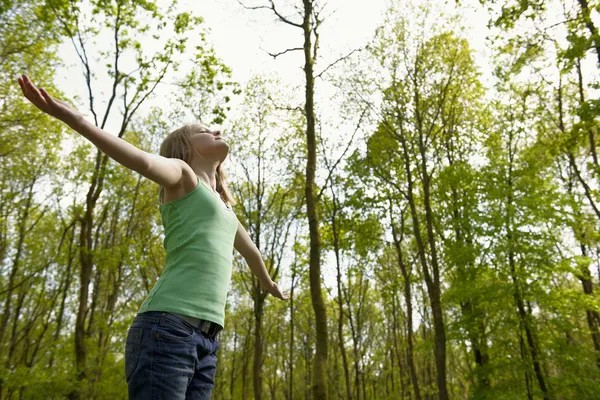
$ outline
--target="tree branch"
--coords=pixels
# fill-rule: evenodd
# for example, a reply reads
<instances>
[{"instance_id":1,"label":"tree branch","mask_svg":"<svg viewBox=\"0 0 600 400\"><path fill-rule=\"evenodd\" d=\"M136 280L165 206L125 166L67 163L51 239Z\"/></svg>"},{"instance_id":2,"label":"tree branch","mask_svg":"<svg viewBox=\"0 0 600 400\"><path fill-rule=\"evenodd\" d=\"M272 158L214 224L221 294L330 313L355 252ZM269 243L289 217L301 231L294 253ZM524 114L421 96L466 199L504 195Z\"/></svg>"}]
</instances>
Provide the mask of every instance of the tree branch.
<instances>
[{"instance_id":1,"label":"tree branch","mask_svg":"<svg viewBox=\"0 0 600 400\"><path fill-rule=\"evenodd\" d=\"M336 64L348 58L354 53L360 51L364 50L362 48L360 49L355 49L346 55L342 57L341 57L332 63L328 65L325 69L315 76L315 78L320 78L328 69L332 67Z\"/></svg>"},{"instance_id":2,"label":"tree branch","mask_svg":"<svg viewBox=\"0 0 600 400\"><path fill-rule=\"evenodd\" d=\"M290 48L278 53L272 53L267 51L267 55L268 54L275 59L280 56L289 52L296 51L302 51L303 49L304 48L297 47L295 48Z\"/></svg>"},{"instance_id":3,"label":"tree branch","mask_svg":"<svg viewBox=\"0 0 600 400\"><path fill-rule=\"evenodd\" d=\"M273 11L276 16L283 22L289 25L294 26L300 28L302 28L302 24L296 23L292 21L278 12L273 1L272 0L268 0L270 4L270 6L265 5L257 6L246 6L241 0L237 0L239 4L246 9L251 10L269 9Z\"/></svg>"}]
</instances>

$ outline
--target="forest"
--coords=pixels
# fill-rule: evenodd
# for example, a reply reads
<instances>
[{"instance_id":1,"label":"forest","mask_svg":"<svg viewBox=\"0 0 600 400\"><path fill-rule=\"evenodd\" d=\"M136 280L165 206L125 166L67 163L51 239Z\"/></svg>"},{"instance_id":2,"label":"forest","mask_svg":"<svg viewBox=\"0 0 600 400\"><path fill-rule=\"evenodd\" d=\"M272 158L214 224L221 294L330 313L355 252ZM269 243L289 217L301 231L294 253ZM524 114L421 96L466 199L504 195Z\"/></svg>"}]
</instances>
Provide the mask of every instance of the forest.
<instances>
[{"instance_id":1,"label":"forest","mask_svg":"<svg viewBox=\"0 0 600 400\"><path fill-rule=\"evenodd\" d=\"M337 43L335 14L351 7L358 12L369 2L328 0L240 0L189 2L170 0L0 0L0 399L127 399L124 356L127 332L142 302L163 271L164 253L157 184L111 160L77 133L33 107L21 93L16 78L25 72L44 89L78 109L94 124L148 152L156 153L164 136L191 119L222 128L232 147L224 167L236 202L233 209L261 253L270 274L291 296L284 302L267 294L239 254L235 254L224 329L220 334L213 400L271 400L600 399L600 0L465 0L445 1L389 0L367 39L347 50ZM202 7L228 7L246 19L289 32L281 44L263 43L269 66L241 78L222 54ZM466 29L478 20L483 31Z\"/></svg>"}]
</instances>

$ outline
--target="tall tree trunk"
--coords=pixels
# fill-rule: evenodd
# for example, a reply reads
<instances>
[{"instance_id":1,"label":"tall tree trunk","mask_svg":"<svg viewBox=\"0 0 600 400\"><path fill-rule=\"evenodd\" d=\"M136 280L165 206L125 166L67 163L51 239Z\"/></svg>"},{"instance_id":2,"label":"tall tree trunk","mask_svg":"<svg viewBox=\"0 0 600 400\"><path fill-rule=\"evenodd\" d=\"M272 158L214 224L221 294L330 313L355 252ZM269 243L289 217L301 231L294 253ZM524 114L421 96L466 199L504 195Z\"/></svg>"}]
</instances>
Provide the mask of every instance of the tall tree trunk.
<instances>
[{"instance_id":1,"label":"tall tree trunk","mask_svg":"<svg viewBox=\"0 0 600 400\"><path fill-rule=\"evenodd\" d=\"M336 273L337 293L338 315L337 327L338 339L338 343L342 360L346 391L346 399L351 400L352 398L350 380L350 376L346 351L344 343L344 333L343 335L344 318L341 269L339 238L337 217L338 204L336 195L332 187L332 203L333 207L331 217L331 221L334 252L336 260Z\"/></svg>"},{"instance_id":2,"label":"tall tree trunk","mask_svg":"<svg viewBox=\"0 0 600 400\"><path fill-rule=\"evenodd\" d=\"M263 293L261 292L259 287L256 286L254 296L254 346L253 369L253 385L254 399L257 400L262 399L262 374L263 352L262 321L263 323L263 312L265 297Z\"/></svg>"},{"instance_id":3,"label":"tall tree trunk","mask_svg":"<svg viewBox=\"0 0 600 400\"><path fill-rule=\"evenodd\" d=\"M413 329L412 307L411 280L410 272L404 260L401 247L402 235L404 228L404 214L401 212L401 225L398 230L392 218L392 201L389 197L389 206L391 222L392 234L394 245L397 255L398 265L403 278L404 289L403 291L406 304L407 346L406 354L410 377L416 400L421 400L421 396L416 367L414 360Z\"/></svg>"},{"instance_id":4,"label":"tall tree trunk","mask_svg":"<svg viewBox=\"0 0 600 400\"><path fill-rule=\"evenodd\" d=\"M584 22L589 31L592 42L597 54L598 65L600 68L600 35L599 35L596 27L593 22L589 8L587 0L578 0L579 5L580 5Z\"/></svg>"},{"instance_id":5,"label":"tall tree trunk","mask_svg":"<svg viewBox=\"0 0 600 400\"><path fill-rule=\"evenodd\" d=\"M297 275L296 270L296 259L292 267L291 285L289 302L290 304L289 308L290 312L290 324L288 350L289 359L288 362L288 377L287 400L293 400L294 380L294 347L295 337L294 300L294 296L295 280Z\"/></svg>"},{"instance_id":6,"label":"tall tree trunk","mask_svg":"<svg viewBox=\"0 0 600 400\"><path fill-rule=\"evenodd\" d=\"M12 355L15 339L15 325L19 319L18 311L19 305L17 305L17 310L12 311L11 304L16 281L21 263L21 258L25 249L25 240L29 229L27 226L32 208L34 193L34 189L36 178L28 183L27 194L23 208L18 218L17 225L18 225L17 232L18 236L15 248L15 254L12 260L12 265L8 281L7 289L5 294L6 298L3 307L3 315L0 324L0 349L4 342L4 337L8 329L8 325L12 315L14 319L12 334L9 340L9 349L5 352L4 367L9 371L12 367ZM4 398L5 395L3 382L0 379L0 398ZM23 298L19 295L19 302ZM8 396L10 399L10 390Z\"/></svg>"},{"instance_id":7,"label":"tall tree trunk","mask_svg":"<svg viewBox=\"0 0 600 400\"><path fill-rule=\"evenodd\" d=\"M490 379L488 370L489 358L485 335L485 328L482 316L478 313L477 300L475 300L469 295L466 299L460 302L461 311L464 318L473 323L467 323L466 329L471 345L473 356L476 366L476 385L475 394L482 390L487 390L490 386ZM452 187L451 197L452 201L452 219L455 233L456 243L463 247L470 247L473 243L472 237L469 233L471 227L463 228L461 223L465 218L464 214L461 214L461 207L459 203L459 194L456 187ZM475 267L472 263L464 265L458 265L458 272L463 281L470 282L475 284L477 278L467 272L470 270L474 271ZM452 167L455 163L455 159L452 151L453 147L449 139L446 143L446 149L448 166Z\"/></svg>"},{"instance_id":8,"label":"tall tree trunk","mask_svg":"<svg viewBox=\"0 0 600 400\"><path fill-rule=\"evenodd\" d=\"M316 333L314 361L314 366L311 372L312 376L311 392L314 400L327 400L328 396L327 380L328 344L327 317L325 303L321 289L320 238L319 228L318 199L315 189L316 159L316 139L314 93L314 65L318 47L318 37L317 30L321 21L315 12L313 0L302 0L303 6L302 23L294 22L278 12L275 3L269 0L270 6L245 7L251 9L271 9L278 19L286 24L302 30L304 40L302 50L304 54L305 92L306 144L307 151L306 166L305 194L310 243L309 256L309 278L311 301L315 317L315 327ZM274 56L275 58L290 51L299 50L301 48L291 48Z\"/></svg>"},{"instance_id":9,"label":"tall tree trunk","mask_svg":"<svg viewBox=\"0 0 600 400\"><path fill-rule=\"evenodd\" d=\"M80 270L80 284L78 300L78 306L75 327L76 376L79 383L68 396L70 400L78 400L85 391L85 387L82 382L88 380L88 373L86 339L93 335L91 317L95 309L89 306L89 288L92 278L94 267L93 251L94 247L93 235L94 219L94 211L103 188L108 156L97 149L96 158L96 163L86 198L84 214L80 219L79 252ZM119 133L119 137L123 136L124 130Z\"/></svg>"},{"instance_id":10,"label":"tall tree trunk","mask_svg":"<svg viewBox=\"0 0 600 400\"><path fill-rule=\"evenodd\" d=\"M60 252L60 248L66 236L69 244L67 254L67 265L66 272L64 275L65 282L63 288L61 280L61 289L62 293L61 301L56 321L56 326L53 337L53 343L57 343L61 332L66 305L66 300L70 286L72 277L72 270L76 254L74 247L76 245L75 228L76 225L73 221L69 226L65 227L61 241L58 247L58 252ZM54 364L54 359L56 351L54 348L49 355L48 368L52 368Z\"/></svg>"},{"instance_id":11,"label":"tall tree trunk","mask_svg":"<svg viewBox=\"0 0 600 400\"><path fill-rule=\"evenodd\" d=\"M423 188L423 204L425 212L425 220L427 237L431 259L431 275L428 269L425 275L431 307L434 327L435 359L437 384L439 389L439 396L440 400L447 400L449 397L446 382L446 343L445 328L441 300L441 288L440 284L438 255L436 239L433 229L433 213L431 207L431 198L430 194L431 184L431 178L430 173L427 167L428 161L424 141L424 134L421 117L420 102L420 96L417 86L415 86L415 104L417 124L418 146L420 157L421 176Z\"/></svg>"},{"instance_id":12,"label":"tall tree trunk","mask_svg":"<svg viewBox=\"0 0 600 400\"><path fill-rule=\"evenodd\" d=\"M600 313L592 309L586 309L586 317L596 355L596 365L600 370ZM589 296L593 296L593 284L589 268L581 266L578 277L581 282L584 293ZM563 118L562 83L560 79L557 96L558 114L559 119L558 123L561 134L566 135L567 133ZM593 162L595 167L599 167L594 136L594 132L591 127L588 127L588 139ZM583 87L583 79L581 69L580 60L577 60L578 87L580 104L582 107L585 102ZM569 162L573 169L577 178L582 184L585 183L581 175L576 168L576 161L570 149L567 149ZM587 250L585 245L581 240L587 239L581 236L580 240L580 247L583 256L587 256ZM595 204L589 195L588 197L595 211L596 209ZM587 185L583 185L587 196L589 192ZM573 187L569 184L569 193Z\"/></svg>"},{"instance_id":13,"label":"tall tree trunk","mask_svg":"<svg viewBox=\"0 0 600 400\"><path fill-rule=\"evenodd\" d=\"M229 398L234 398L234 389L235 385L234 385L237 376L235 372L236 370L236 365L238 365L236 361L236 356L238 352L238 339L239 337L237 333L238 331L234 325L233 334L233 345L232 358L230 370L229 394Z\"/></svg>"},{"instance_id":14,"label":"tall tree trunk","mask_svg":"<svg viewBox=\"0 0 600 400\"><path fill-rule=\"evenodd\" d=\"M595 137L597 133L597 126L589 123L584 124L588 134L589 149L591 154L596 177L600 179L600 163L598 158L596 141ZM578 88L580 107L583 109L586 105L586 100L585 95L582 69L581 65L581 61L578 57L576 64L576 68L578 80ZM564 128L562 120L562 104L560 105L561 111L561 118L560 125ZM559 91L562 92L562 88L559 87ZM558 95L562 97L562 93ZM562 87L562 82L560 84Z\"/></svg>"},{"instance_id":15,"label":"tall tree trunk","mask_svg":"<svg viewBox=\"0 0 600 400\"><path fill-rule=\"evenodd\" d=\"M5 301L3 307L3 315L0 324L0 344L4 343L4 338L11 315L11 304L15 282L19 269L22 255L24 248L24 243L27 232L27 225L28 219L31 209L34 194L33 190L35 183L35 179L28 187L28 192L23 209L18 222L18 236L17 243L15 247L15 254L12 261L12 266L7 286ZM7 359L5 363L9 363Z\"/></svg>"},{"instance_id":16,"label":"tall tree trunk","mask_svg":"<svg viewBox=\"0 0 600 400\"><path fill-rule=\"evenodd\" d=\"M421 173L424 196L423 203L425 207L425 215L427 231L426 239L429 245L431 254L431 267L427 259L427 248L421 232L421 219L417 210L414 183L411 162L412 158L408 146L403 127L403 121L399 121L401 129L400 134L396 135L402 147L404 169L407 180L407 188L406 197L408 201L419 260L421 264L431 308L433 319L434 333L436 376L440 400L448 400L446 381L446 362L445 333L441 303L439 277L439 268L437 264L437 254L433 232L432 219L429 192L430 188L429 175L426 166L425 152L421 136L419 143L419 150L422 159L417 168L421 168Z\"/></svg>"},{"instance_id":17,"label":"tall tree trunk","mask_svg":"<svg viewBox=\"0 0 600 400\"><path fill-rule=\"evenodd\" d=\"M550 400L550 396L539 358L539 351L530 322L530 316L525 308L525 300L521 288L522 284L520 279L516 270L516 265L514 245L516 239L513 233L514 229L513 222L513 194L514 186L512 166L514 165L513 142L512 130L509 130L508 155L507 187L508 191L506 203L505 227L507 234L508 258L510 273L513 283L513 295L521 329L520 336L524 330L527 343L526 347L533 366L535 376L543 396L544 400Z\"/></svg>"},{"instance_id":18,"label":"tall tree trunk","mask_svg":"<svg viewBox=\"0 0 600 400\"><path fill-rule=\"evenodd\" d=\"M586 318L592 341L596 355L596 365L600 370L600 314L595 310L588 308L586 311ZM593 297L593 284L590 272L587 266L581 266L578 277L581 282L584 293L588 296ZM587 257L586 245L580 244L581 251L583 256Z\"/></svg>"},{"instance_id":19,"label":"tall tree trunk","mask_svg":"<svg viewBox=\"0 0 600 400\"><path fill-rule=\"evenodd\" d=\"M314 97L314 61L313 54L316 50L317 44L312 42L313 27L311 21L313 14L313 0L303 0L304 6L304 13L302 27L304 34L304 50L305 64L304 69L306 81L305 112L307 124L306 129L307 148L305 193L309 228L310 244L309 269L311 301L315 316L315 322L316 334L312 392L315 400L328 400L327 377L328 341L327 320L326 310L321 287L320 240L317 201L315 190L316 156L316 139Z\"/></svg>"}]
</instances>

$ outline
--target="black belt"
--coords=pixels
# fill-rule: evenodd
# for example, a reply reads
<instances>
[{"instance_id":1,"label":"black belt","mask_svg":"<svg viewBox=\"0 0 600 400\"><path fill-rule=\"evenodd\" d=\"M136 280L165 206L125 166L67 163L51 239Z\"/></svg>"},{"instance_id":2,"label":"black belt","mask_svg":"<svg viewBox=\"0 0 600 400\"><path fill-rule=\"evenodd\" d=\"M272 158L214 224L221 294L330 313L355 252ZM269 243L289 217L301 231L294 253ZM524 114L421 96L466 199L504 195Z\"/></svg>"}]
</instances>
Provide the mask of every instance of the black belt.
<instances>
[{"instance_id":1,"label":"black belt","mask_svg":"<svg viewBox=\"0 0 600 400\"><path fill-rule=\"evenodd\" d=\"M193 317L183 315L176 313L171 313L173 314L189 323L197 329L204 333L211 338L215 338L219 332L224 328L218 324L211 321L200 319Z\"/></svg>"}]
</instances>

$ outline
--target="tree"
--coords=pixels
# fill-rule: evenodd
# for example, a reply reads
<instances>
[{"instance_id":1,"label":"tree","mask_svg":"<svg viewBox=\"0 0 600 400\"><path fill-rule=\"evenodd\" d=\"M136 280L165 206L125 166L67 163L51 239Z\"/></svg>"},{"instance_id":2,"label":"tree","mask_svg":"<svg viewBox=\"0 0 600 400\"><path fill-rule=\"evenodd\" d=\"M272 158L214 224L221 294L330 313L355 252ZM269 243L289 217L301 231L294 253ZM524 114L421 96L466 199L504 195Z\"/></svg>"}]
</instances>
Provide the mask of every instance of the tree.
<instances>
[{"instance_id":1,"label":"tree","mask_svg":"<svg viewBox=\"0 0 600 400\"><path fill-rule=\"evenodd\" d=\"M244 102L240 110L242 116L239 121L233 123L236 135L233 139L236 147L235 159L236 165L241 171L240 183L233 185L233 191L243 201L239 203L241 222L247 226L251 237L263 256L270 276L275 279L282 275L282 269L289 244L291 229L300 214L302 197L295 189L297 182L298 171L293 154L285 154L298 146L297 127L292 116L288 116L285 111L277 111L275 107L283 102L282 95L275 90L281 85L276 82L255 77L246 84ZM253 387L255 400L263 398L263 351L264 345L263 318L265 301L268 293L264 290L254 275L244 268L242 274L244 286L252 298L254 321Z\"/></svg>"},{"instance_id":2,"label":"tree","mask_svg":"<svg viewBox=\"0 0 600 400\"><path fill-rule=\"evenodd\" d=\"M377 134L381 136L388 135L399 154L397 160L400 171L377 160L372 163L377 175L406 200L421 270L427 287L435 334L435 361L439 394L441 399L448 398L446 383L446 330L444 324L441 297L442 279L440 272L444 267L438 230L439 222L433 211L436 203L435 190L441 171L452 157L446 146L459 147L458 135L472 128L472 121L464 111L476 106L477 98L482 94L467 41L458 38L449 32L441 32L422 39L413 39L408 32L409 21L398 16L385 29L381 29L379 39L373 49L373 55L387 72L389 86L384 89L380 124ZM390 47L395 50L390 55Z\"/></svg>"},{"instance_id":3,"label":"tree","mask_svg":"<svg viewBox=\"0 0 600 400\"><path fill-rule=\"evenodd\" d=\"M326 374L327 370L328 348L327 316L325 302L323 297L321 281L321 247L319 229L318 204L315 183L315 178L317 170L317 145L315 104L314 100L315 80L314 66L316 61L319 47L319 28L322 22L321 11L314 0L302 0L302 6L297 12L297 16L301 18L301 22L285 17L276 6L273 0L269 0L269 5L245 7L249 9L269 9L274 13L278 20L291 27L301 29L304 38L303 47L291 48L271 56L276 57L291 51L303 51L304 57L305 92L304 114L306 121L306 166L305 197L310 237L310 263L309 271L310 277L311 299L315 315L316 343L313 382L313 398L326 400L328 395Z\"/></svg>"}]
</instances>

